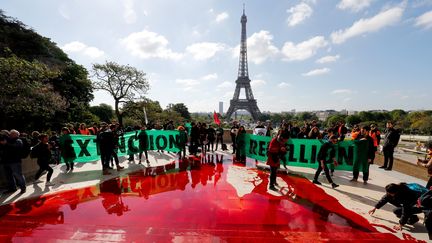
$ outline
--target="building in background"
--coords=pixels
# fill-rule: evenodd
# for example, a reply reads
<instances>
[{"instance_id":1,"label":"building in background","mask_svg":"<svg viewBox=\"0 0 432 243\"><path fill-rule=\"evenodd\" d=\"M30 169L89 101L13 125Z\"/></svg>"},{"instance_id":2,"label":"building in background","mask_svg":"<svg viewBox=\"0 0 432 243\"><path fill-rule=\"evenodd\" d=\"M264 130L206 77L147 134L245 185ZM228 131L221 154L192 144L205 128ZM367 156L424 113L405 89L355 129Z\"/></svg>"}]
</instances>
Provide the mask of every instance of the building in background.
<instances>
[{"instance_id":1,"label":"building in background","mask_svg":"<svg viewBox=\"0 0 432 243\"><path fill-rule=\"evenodd\" d=\"M220 101L219 104L219 114L222 115L223 115L223 102Z\"/></svg>"}]
</instances>

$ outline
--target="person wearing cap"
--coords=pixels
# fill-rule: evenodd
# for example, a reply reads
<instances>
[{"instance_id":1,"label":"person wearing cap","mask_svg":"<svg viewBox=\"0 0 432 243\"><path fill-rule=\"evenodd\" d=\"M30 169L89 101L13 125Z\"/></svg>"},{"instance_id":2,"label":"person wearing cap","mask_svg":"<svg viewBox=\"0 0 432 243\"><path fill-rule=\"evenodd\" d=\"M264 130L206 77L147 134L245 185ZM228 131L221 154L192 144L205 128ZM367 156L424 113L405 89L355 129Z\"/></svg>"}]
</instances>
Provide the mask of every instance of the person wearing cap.
<instances>
[{"instance_id":1,"label":"person wearing cap","mask_svg":"<svg viewBox=\"0 0 432 243\"><path fill-rule=\"evenodd\" d=\"M335 158L335 150L334 145L338 143L338 138L336 135L332 135L329 140L329 141L323 144L320 149L318 155L318 160L319 164L313 180L314 185L315 184L320 185L322 184L318 181L318 178L322 170L324 170L326 177L328 181L331 185L333 189L339 186L338 184L334 183L330 175L329 170L327 166L327 163L329 163L333 162L335 166L337 166L337 162ZM326 155L330 154L330 156L329 157Z\"/></svg>"}]
</instances>

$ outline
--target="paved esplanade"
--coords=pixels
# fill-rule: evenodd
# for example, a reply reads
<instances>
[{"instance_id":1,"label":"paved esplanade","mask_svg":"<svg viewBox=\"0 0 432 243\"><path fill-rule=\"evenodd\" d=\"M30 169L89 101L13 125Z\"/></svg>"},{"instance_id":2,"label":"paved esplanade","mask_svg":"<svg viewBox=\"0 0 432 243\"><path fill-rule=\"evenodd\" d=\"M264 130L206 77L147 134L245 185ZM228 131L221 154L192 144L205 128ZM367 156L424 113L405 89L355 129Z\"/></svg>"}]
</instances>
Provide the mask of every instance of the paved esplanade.
<instances>
[{"instance_id":1,"label":"paved esplanade","mask_svg":"<svg viewBox=\"0 0 432 243\"><path fill-rule=\"evenodd\" d=\"M350 183L351 173L336 171L334 180L342 185L335 191L329 185L317 186L310 182L315 169L294 167L289 175L278 174L279 191L268 191L268 172L257 168L254 160L248 160L246 164L235 164L229 151L210 153L203 157L193 157L180 161L172 154L150 151L150 166L123 160L124 171L112 171L112 175L102 176L99 162L80 164L73 173L62 173L63 165L56 166L52 181L57 185L49 191L44 188L44 183L29 185L24 195L14 194L1 198L3 204L0 208L0 241L22 241L29 239L36 241L62 240L147 242L184 241L254 241L271 242L284 240L293 242L304 241L351 240L356 242L364 240L394 241L404 236L427 240L427 232L419 222L411 232L406 230L393 234L390 230L397 220L388 205L378 210L372 218L367 213L383 194L383 186L391 182L406 181L424 183L396 172L385 172L372 165L370 184Z\"/></svg>"}]
</instances>

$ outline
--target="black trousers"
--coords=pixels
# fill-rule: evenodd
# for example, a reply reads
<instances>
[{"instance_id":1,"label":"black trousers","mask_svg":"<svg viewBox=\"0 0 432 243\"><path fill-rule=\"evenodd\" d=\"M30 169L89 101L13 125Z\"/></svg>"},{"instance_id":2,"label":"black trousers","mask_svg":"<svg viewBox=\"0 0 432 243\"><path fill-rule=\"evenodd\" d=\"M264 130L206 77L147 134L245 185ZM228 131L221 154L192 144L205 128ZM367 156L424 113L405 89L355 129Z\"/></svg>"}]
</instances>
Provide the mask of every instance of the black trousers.
<instances>
[{"instance_id":1,"label":"black trousers","mask_svg":"<svg viewBox=\"0 0 432 243\"><path fill-rule=\"evenodd\" d=\"M50 182L51 177L53 173L53 169L49 166L48 162L44 163L42 163L38 162L39 168L35 176L35 180L38 180L44 171L47 171L47 182Z\"/></svg>"},{"instance_id":2,"label":"black trousers","mask_svg":"<svg viewBox=\"0 0 432 243\"><path fill-rule=\"evenodd\" d=\"M383 148L384 158L384 164L383 166L389 169L392 169L393 163L393 158L394 148L390 146L387 146Z\"/></svg>"},{"instance_id":3,"label":"black trousers","mask_svg":"<svg viewBox=\"0 0 432 243\"><path fill-rule=\"evenodd\" d=\"M418 214L422 212L422 209L415 206L413 206L408 209L410 210L406 210L405 213L408 217L408 222L412 220L418 219L418 216L415 214ZM393 212L399 219L402 215L402 207L396 207L393 211Z\"/></svg>"},{"instance_id":4,"label":"black trousers","mask_svg":"<svg viewBox=\"0 0 432 243\"><path fill-rule=\"evenodd\" d=\"M428 181L426 185L426 187L429 191L432 185L432 176L430 176Z\"/></svg>"},{"instance_id":5,"label":"black trousers","mask_svg":"<svg viewBox=\"0 0 432 243\"><path fill-rule=\"evenodd\" d=\"M276 182L276 178L277 172L278 167L272 166L270 166L270 179L269 177L270 182L269 186L272 187L274 187Z\"/></svg>"},{"instance_id":6,"label":"black trousers","mask_svg":"<svg viewBox=\"0 0 432 243\"><path fill-rule=\"evenodd\" d=\"M235 154L236 150L236 136L233 136L231 135L233 150L233 154Z\"/></svg>"},{"instance_id":7,"label":"black trousers","mask_svg":"<svg viewBox=\"0 0 432 243\"><path fill-rule=\"evenodd\" d=\"M333 182L330 175L329 170L326 163L324 163L324 170L326 177L328 181L328 182L332 184ZM318 167L316 172L315 175L314 180L317 181L319 176L323 169L321 166L321 163L318 163Z\"/></svg>"}]
</instances>

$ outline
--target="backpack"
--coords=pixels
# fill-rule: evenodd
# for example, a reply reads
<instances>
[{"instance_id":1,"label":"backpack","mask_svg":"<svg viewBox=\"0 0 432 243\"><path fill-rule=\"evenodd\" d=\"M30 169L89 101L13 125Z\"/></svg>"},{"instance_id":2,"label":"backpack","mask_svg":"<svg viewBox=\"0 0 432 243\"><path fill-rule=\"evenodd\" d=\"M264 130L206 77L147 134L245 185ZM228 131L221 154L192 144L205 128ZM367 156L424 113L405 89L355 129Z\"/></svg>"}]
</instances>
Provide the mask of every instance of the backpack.
<instances>
[{"instance_id":1,"label":"backpack","mask_svg":"<svg viewBox=\"0 0 432 243\"><path fill-rule=\"evenodd\" d=\"M22 159L24 159L28 157L31 151L30 141L26 138L20 138L20 139L22 142L22 147L20 153Z\"/></svg>"},{"instance_id":2,"label":"backpack","mask_svg":"<svg viewBox=\"0 0 432 243\"><path fill-rule=\"evenodd\" d=\"M428 192L428 189L427 188L416 183L408 183L407 186L409 189L417 193L418 197L419 197L424 194Z\"/></svg>"}]
</instances>

